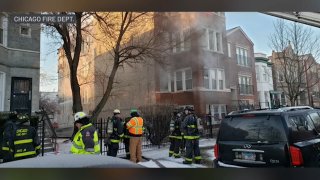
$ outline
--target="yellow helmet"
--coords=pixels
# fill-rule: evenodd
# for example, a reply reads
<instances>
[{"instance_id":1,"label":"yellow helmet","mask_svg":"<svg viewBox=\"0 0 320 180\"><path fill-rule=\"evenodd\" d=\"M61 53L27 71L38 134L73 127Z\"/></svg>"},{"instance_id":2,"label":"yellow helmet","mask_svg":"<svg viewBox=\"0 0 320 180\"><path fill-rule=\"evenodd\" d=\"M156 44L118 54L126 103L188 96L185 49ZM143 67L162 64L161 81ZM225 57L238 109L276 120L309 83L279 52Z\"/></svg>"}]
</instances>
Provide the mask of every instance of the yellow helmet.
<instances>
[{"instance_id":1,"label":"yellow helmet","mask_svg":"<svg viewBox=\"0 0 320 180\"><path fill-rule=\"evenodd\" d=\"M75 122L83 118L87 117L87 114L83 112L77 112L74 116L74 118Z\"/></svg>"}]
</instances>

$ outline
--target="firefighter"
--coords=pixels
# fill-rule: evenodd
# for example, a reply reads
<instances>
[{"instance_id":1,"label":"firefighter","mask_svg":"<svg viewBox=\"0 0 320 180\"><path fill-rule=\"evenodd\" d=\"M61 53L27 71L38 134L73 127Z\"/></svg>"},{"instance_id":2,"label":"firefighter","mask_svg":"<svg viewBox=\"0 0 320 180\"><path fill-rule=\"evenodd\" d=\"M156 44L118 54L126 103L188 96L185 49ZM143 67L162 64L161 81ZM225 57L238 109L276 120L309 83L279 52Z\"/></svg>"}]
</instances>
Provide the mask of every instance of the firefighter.
<instances>
[{"instance_id":1,"label":"firefighter","mask_svg":"<svg viewBox=\"0 0 320 180\"><path fill-rule=\"evenodd\" d=\"M141 138L143 134L143 120L139 115L136 109L132 109L131 112L131 118L130 120L126 125L129 132L130 138L130 144L129 148L130 154L130 160L135 163L142 162L142 150L141 152L142 144L142 138Z\"/></svg>"},{"instance_id":2,"label":"firefighter","mask_svg":"<svg viewBox=\"0 0 320 180\"><path fill-rule=\"evenodd\" d=\"M10 123L6 125L6 127L4 130L3 135L3 139L2 150L5 151L3 159L5 163L10 161L23 159L35 157L40 153L40 141L37 132L35 128L31 126L28 118L27 115L20 115L22 114L16 116L18 117Z\"/></svg>"},{"instance_id":3,"label":"firefighter","mask_svg":"<svg viewBox=\"0 0 320 180\"><path fill-rule=\"evenodd\" d=\"M184 136L184 131L181 132L182 139L180 144L181 144L180 148L181 154L185 154L186 144L186 142ZM188 115L189 112L186 107L185 109L184 107L183 112L179 113L181 114L180 120L181 118L181 122L183 122L187 115ZM182 123L180 124L182 125Z\"/></svg>"},{"instance_id":4,"label":"firefighter","mask_svg":"<svg viewBox=\"0 0 320 180\"><path fill-rule=\"evenodd\" d=\"M100 154L100 146L98 140L98 134L95 128L90 122L88 116L83 112L78 112L74 115L75 121L74 123L78 130L74 136L73 139L71 149L70 148L71 153L76 154Z\"/></svg>"},{"instance_id":5,"label":"firefighter","mask_svg":"<svg viewBox=\"0 0 320 180\"><path fill-rule=\"evenodd\" d=\"M0 153L1 151L0 156L1 162L5 162L12 161L13 159L13 152L10 152L10 149L7 143L4 143L5 141L12 142L13 141L12 138L11 134L13 134L13 131L16 128L17 112L13 111L15 112L10 112L8 118L2 119L1 123L0 132L0 148L1 146ZM11 139L10 141L8 141L8 139ZM6 138L7 140L5 140L3 139ZM12 131L11 133L8 132ZM11 148L13 146L12 144ZM5 132L6 129L6 134ZM7 136L4 136L5 135Z\"/></svg>"},{"instance_id":6,"label":"firefighter","mask_svg":"<svg viewBox=\"0 0 320 180\"><path fill-rule=\"evenodd\" d=\"M196 117L193 112L193 108L187 106L185 110L188 111L188 115L185 118L182 125L182 128L184 132L184 138L186 141L186 156L184 161L182 162L185 164L192 164L193 159L192 159L194 156L195 162L196 164L200 164L202 159L200 154L199 141L199 137L198 122Z\"/></svg>"},{"instance_id":7,"label":"firefighter","mask_svg":"<svg viewBox=\"0 0 320 180\"><path fill-rule=\"evenodd\" d=\"M109 138L107 155L110 156L116 157L119 148L119 144L124 135L123 131L123 127L122 120L120 117L120 110L116 109L113 112L114 114L112 118L111 117L112 127L112 133Z\"/></svg>"},{"instance_id":8,"label":"firefighter","mask_svg":"<svg viewBox=\"0 0 320 180\"><path fill-rule=\"evenodd\" d=\"M123 123L124 133L123 142L125 147L126 157L126 159L130 159L130 153L129 149L130 145L130 137L128 129L126 128L126 124L130 121L131 117L127 117L126 119L125 117L124 125Z\"/></svg>"},{"instance_id":9,"label":"firefighter","mask_svg":"<svg viewBox=\"0 0 320 180\"><path fill-rule=\"evenodd\" d=\"M174 156L174 158L179 158L181 157L180 152L180 146L182 138L181 133L181 116L180 114L176 109L173 113L173 117L170 123L170 127L171 135L169 136L171 144L170 143L169 153L169 157Z\"/></svg>"}]
</instances>

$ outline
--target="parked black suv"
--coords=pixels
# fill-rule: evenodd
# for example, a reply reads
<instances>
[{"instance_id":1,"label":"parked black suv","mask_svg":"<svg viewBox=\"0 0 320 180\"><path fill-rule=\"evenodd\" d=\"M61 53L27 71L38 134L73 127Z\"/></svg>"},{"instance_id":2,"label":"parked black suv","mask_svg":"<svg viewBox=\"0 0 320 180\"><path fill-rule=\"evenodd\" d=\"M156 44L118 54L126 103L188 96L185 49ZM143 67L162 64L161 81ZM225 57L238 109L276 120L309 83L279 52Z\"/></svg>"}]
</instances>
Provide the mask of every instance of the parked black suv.
<instances>
[{"instance_id":1,"label":"parked black suv","mask_svg":"<svg viewBox=\"0 0 320 180\"><path fill-rule=\"evenodd\" d=\"M288 111L286 112L275 110L254 111L241 114L229 115L222 121L217 138L216 144L214 148L216 158L213 163L214 167L320 167L320 110L306 110Z\"/></svg>"}]
</instances>

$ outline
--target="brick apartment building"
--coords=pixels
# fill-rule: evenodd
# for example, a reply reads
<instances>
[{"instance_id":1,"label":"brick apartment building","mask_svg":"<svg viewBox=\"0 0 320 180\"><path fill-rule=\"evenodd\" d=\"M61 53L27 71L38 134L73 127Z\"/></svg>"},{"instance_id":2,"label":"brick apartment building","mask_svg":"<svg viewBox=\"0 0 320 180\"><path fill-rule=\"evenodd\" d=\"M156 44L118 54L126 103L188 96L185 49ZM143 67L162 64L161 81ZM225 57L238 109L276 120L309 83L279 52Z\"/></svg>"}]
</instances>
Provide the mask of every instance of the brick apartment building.
<instances>
[{"instance_id":1,"label":"brick apartment building","mask_svg":"<svg viewBox=\"0 0 320 180\"><path fill-rule=\"evenodd\" d=\"M273 51L271 56L269 58L274 65L272 71L273 71L273 75L274 89L277 94L278 95L274 97L278 99L280 106L291 105L289 98L287 94L288 90L288 86L285 80L284 71L291 77L298 78L298 76L303 76L300 85L300 89L301 93L298 97L295 105L304 105L320 107L320 94L319 90L320 84L319 78L320 66L311 54L301 55L295 55L293 50L290 44L284 51L287 55L283 55L283 52L277 52ZM299 63L295 63L291 63L292 69L294 69L293 65L297 65L296 70L289 70L287 71L283 69L284 65L280 63L285 57L289 61L299 60ZM303 68L305 69L299 69L298 65ZM295 56L295 58L291 57Z\"/></svg>"},{"instance_id":2,"label":"brick apartment building","mask_svg":"<svg viewBox=\"0 0 320 180\"><path fill-rule=\"evenodd\" d=\"M247 36L240 27L226 30L224 13L208 13L204 15L203 13L195 13L193 22L189 24L189 28L201 33L200 37L191 42L191 48L186 50L182 48L173 50L172 54L169 58L175 63L167 69L167 78L163 80L164 72L156 72L156 102L161 103L176 104L182 106L190 105L194 107L197 115L203 117L208 114L214 115L215 117L220 119L224 117L227 112L243 108L248 108L256 102L256 86L253 49L253 43ZM180 23L183 16L172 16L170 23Z\"/></svg>"},{"instance_id":3,"label":"brick apartment building","mask_svg":"<svg viewBox=\"0 0 320 180\"><path fill-rule=\"evenodd\" d=\"M160 17L155 14L153 28L156 29L160 23L165 23L168 28L167 38L174 42L181 42L172 47L169 54L164 58L170 63L165 65L156 63L153 61L146 61L149 63L125 65L118 70L115 85L112 92L112 96L101 114L101 117L111 116L113 108L120 108L125 115L128 115L130 108L144 105L163 104L177 105L182 107L187 106L193 106L198 116L203 117L209 114L218 119L222 119L228 112L242 108L249 108L257 102L256 93L256 78L254 65L254 61L253 43L239 26L226 31L226 26L224 13L162 13ZM101 98L102 93L104 89L105 80L102 76L98 76L104 69L108 69L108 65L102 62L109 57L104 50L102 52L100 43L93 40L88 45L89 49L95 49L80 60L79 70L79 74L84 74L83 77L78 76L81 82L85 76L93 77L92 83L85 83L81 87L81 92L85 111L91 112ZM68 67L62 54L59 59L59 95L61 108L64 110L61 115L69 114L69 119L72 118L71 105L71 97L68 73ZM188 32L192 32L192 38L188 38Z\"/></svg>"}]
</instances>

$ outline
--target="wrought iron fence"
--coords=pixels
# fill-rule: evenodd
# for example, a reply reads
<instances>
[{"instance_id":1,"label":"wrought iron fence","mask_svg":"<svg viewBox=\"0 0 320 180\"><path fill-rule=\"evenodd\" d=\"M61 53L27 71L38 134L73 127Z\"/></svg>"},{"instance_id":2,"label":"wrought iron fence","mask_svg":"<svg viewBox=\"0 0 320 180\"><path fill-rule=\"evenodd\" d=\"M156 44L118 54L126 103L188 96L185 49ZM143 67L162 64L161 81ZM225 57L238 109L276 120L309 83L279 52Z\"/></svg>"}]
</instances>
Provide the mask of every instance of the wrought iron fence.
<instances>
[{"instance_id":1,"label":"wrought iron fence","mask_svg":"<svg viewBox=\"0 0 320 180\"><path fill-rule=\"evenodd\" d=\"M94 126L97 128L99 139L101 151L101 154L106 155L107 155L107 149L108 151L106 144L105 144L109 137L108 132L107 134L108 125L108 121L111 119L101 119L94 123ZM160 143L162 144L156 145L152 144L148 135L148 130L146 129L142 137L142 149L159 148L164 145L166 144L164 143ZM121 141L119 144L119 148L118 153L121 154L125 154L125 146L123 142Z\"/></svg>"}]
</instances>

